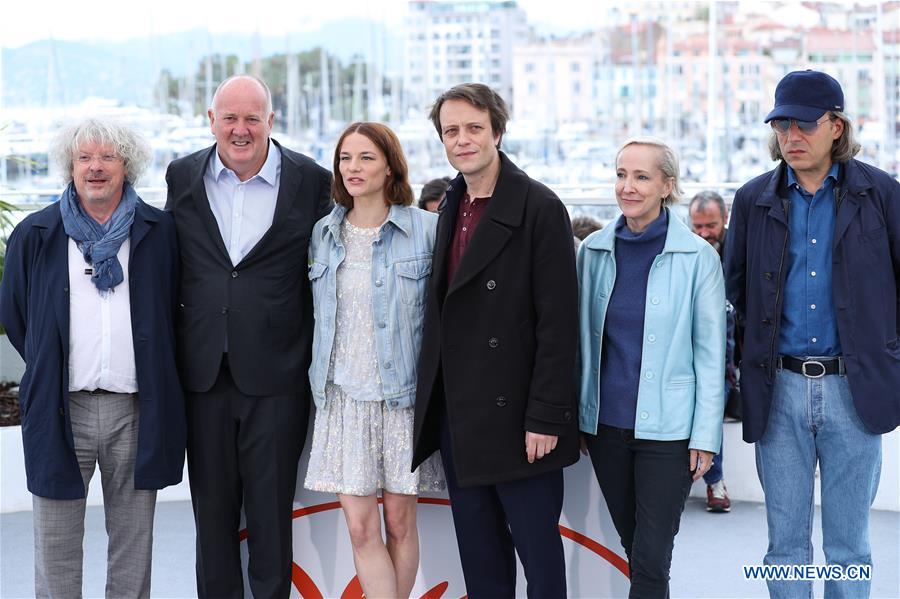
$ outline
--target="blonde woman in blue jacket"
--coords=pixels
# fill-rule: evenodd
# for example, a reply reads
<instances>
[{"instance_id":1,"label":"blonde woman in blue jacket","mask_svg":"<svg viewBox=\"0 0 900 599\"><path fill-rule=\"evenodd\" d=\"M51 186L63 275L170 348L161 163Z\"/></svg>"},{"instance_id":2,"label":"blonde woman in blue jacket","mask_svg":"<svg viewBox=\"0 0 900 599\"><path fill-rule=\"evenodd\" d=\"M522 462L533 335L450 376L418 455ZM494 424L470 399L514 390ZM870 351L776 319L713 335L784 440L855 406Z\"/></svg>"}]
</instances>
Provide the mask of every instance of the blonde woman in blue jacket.
<instances>
[{"instance_id":1,"label":"blonde woman in blue jacket","mask_svg":"<svg viewBox=\"0 0 900 599\"><path fill-rule=\"evenodd\" d=\"M708 470L721 444L726 329L724 283L718 254L708 243L694 233L667 207L680 197L677 156L665 143L652 138L634 138L625 143L617 153L615 195L622 214L616 223L587 237L578 252L580 339L580 429L596 475L630 565L631 597L667 597L672 548L690 485Z\"/></svg>"}]
</instances>

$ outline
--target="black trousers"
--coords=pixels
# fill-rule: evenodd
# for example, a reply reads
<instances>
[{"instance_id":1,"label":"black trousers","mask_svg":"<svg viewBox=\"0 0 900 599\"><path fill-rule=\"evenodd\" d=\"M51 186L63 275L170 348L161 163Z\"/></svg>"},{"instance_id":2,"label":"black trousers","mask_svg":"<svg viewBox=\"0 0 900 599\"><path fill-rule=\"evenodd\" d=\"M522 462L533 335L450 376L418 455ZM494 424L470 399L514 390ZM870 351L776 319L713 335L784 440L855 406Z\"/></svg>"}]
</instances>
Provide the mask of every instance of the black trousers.
<instances>
[{"instance_id":1,"label":"black trousers","mask_svg":"<svg viewBox=\"0 0 900 599\"><path fill-rule=\"evenodd\" d=\"M305 441L309 409L309 400L300 396L249 397L242 394L235 385L225 359L215 384L207 393L187 393L188 433L187 457L197 539L196 571L198 596L202 598L243 597L244 589L241 566L239 531L241 506L245 513L249 555L248 574L251 591L256 598L288 597L290 592L292 560L292 511L299 457Z\"/></svg>"},{"instance_id":2,"label":"black trousers","mask_svg":"<svg viewBox=\"0 0 900 599\"><path fill-rule=\"evenodd\" d=\"M460 487L456 479L447 420L442 418L441 455L446 475L460 558L469 599L502 599L515 597L516 575L516 552L521 560L527 581L528 598L553 599L566 597L566 577L564 553L558 525L563 503L563 474L562 469L522 479L491 485Z\"/></svg>"},{"instance_id":3,"label":"black trousers","mask_svg":"<svg viewBox=\"0 0 900 599\"><path fill-rule=\"evenodd\" d=\"M629 562L631 578L630 598L669 598L669 575L674 539L679 529L680 519L692 482L688 441L658 441L634 439L634 430L611 427L599 424L597 435L586 435L587 446L598 482Z\"/></svg>"}]
</instances>

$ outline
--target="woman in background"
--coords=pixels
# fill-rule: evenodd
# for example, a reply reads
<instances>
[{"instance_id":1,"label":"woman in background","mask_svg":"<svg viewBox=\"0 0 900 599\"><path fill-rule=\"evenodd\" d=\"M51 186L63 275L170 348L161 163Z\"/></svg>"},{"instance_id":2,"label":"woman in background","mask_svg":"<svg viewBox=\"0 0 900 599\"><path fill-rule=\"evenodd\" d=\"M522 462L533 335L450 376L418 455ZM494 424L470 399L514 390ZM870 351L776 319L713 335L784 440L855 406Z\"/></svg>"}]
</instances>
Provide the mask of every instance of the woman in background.
<instances>
[{"instance_id":1,"label":"woman in background","mask_svg":"<svg viewBox=\"0 0 900 599\"><path fill-rule=\"evenodd\" d=\"M416 372L428 278L430 274L437 215L414 208L406 162L397 135L380 123L363 122L350 125L337 142L334 160L334 210L314 226L310 247L311 262L309 273L314 296L315 324L310 380L316 409L312 446L305 488L337 494L347 521L357 574L366 597L408 597L414 585L419 558L416 505L418 491L444 489L444 481L437 455L414 472L410 471ZM386 543L382 536L377 494L382 491Z\"/></svg>"},{"instance_id":2,"label":"woman in background","mask_svg":"<svg viewBox=\"0 0 900 599\"><path fill-rule=\"evenodd\" d=\"M667 208L681 196L676 154L660 140L637 137L625 143L617 154L615 195L622 214L616 223L587 237L578 251L580 338L580 426L601 490L629 561L631 582L630 597L668 598L668 581L674 540L690 485L708 470L721 443L725 349L725 298L722 272L717 252Z\"/></svg>"}]
</instances>

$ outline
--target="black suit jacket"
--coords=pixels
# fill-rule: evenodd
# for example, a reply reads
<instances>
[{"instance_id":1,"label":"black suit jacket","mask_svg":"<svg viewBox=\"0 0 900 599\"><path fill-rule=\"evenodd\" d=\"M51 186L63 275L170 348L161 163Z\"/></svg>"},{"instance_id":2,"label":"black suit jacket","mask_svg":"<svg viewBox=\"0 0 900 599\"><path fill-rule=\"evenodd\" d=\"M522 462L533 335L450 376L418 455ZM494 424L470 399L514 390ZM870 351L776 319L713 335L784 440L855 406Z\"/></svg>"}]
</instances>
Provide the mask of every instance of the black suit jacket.
<instances>
[{"instance_id":1,"label":"black suit jacket","mask_svg":"<svg viewBox=\"0 0 900 599\"><path fill-rule=\"evenodd\" d=\"M447 281L448 255L455 227L459 203L465 192L465 180L460 174L451 184L437 227L432 276L427 297L421 354L419 363L414 435L414 468L439 448L441 410L447 409L457 479L462 486L489 484L531 476L570 465L578 459L577 404L574 373L577 344L577 285L571 227L565 206L550 189L528 177L501 153L501 169L494 193L466 249L453 280ZM560 436L556 450L529 465L525 451L525 431Z\"/></svg>"},{"instance_id":2,"label":"black suit jacket","mask_svg":"<svg viewBox=\"0 0 900 599\"><path fill-rule=\"evenodd\" d=\"M207 392L216 381L227 342L229 365L234 382L243 394L254 396L309 394L308 372L313 328L313 313L308 275L308 244L313 224L331 210L331 174L313 161L274 142L274 146L282 155L279 191L272 226L238 265L232 265L208 199L203 178L216 145L171 162L166 175L168 190L166 209L174 214L180 245L182 269L178 323L178 364L185 389L192 392Z\"/></svg>"}]
</instances>

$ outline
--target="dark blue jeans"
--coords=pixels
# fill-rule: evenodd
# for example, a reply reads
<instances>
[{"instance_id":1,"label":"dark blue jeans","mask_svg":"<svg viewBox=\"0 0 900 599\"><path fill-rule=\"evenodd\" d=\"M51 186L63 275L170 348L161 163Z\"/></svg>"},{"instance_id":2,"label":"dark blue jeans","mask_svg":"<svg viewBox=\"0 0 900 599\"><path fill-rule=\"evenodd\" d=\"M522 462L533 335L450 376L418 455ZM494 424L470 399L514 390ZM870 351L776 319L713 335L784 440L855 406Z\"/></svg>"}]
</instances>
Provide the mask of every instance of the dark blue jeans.
<instances>
[{"instance_id":1,"label":"dark blue jeans","mask_svg":"<svg viewBox=\"0 0 900 599\"><path fill-rule=\"evenodd\" d=\"M713 462L711 467L703 476L704 481L707 485L711 485L722 480L724 476L723 471L723 452L724 442L720 449L719 453L714 456Z\"/></svg>"}]
</instances>

